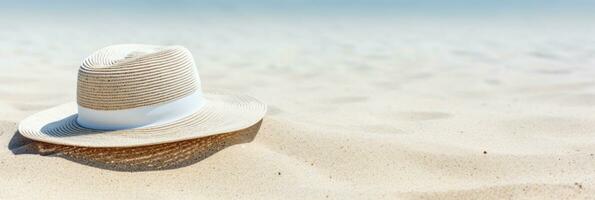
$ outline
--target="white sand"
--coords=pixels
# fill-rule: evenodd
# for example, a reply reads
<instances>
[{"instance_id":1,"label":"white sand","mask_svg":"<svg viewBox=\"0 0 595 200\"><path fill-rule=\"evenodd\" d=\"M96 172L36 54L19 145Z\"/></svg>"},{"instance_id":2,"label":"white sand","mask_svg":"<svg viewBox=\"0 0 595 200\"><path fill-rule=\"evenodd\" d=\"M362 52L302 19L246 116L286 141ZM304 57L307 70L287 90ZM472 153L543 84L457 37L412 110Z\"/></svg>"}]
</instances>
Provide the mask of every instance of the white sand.
<instances>
[{"instance_id":1,"label":"white sand","mask_svg":"<svg viewBox=\"0 0 595 200\"><path fill-rule=\"evenodd\" d=\"M4 19L0 37L0 199L78 199L131 198L154 199L172 198L239 199L342 199L351 198L374 199L471 199L534 198L569 199L593 197L595 178L595 42L592 28L574 24L529 24L510 22L460 22L454 23L337 19L333 20L283 19L248 19L239 20L207 19L169 24L154 22L115 21L108 23L23 19L19 23ZM114 43L184 44L196 55L204 89L224 89L256 96L269 104L269 112L253 142L228 147L191 166L161 171L123 172L93 167L52 155L19 154L20 143L13 138L18 122L28 115L61 103L74 100L78 65L84 56L99 48Z\"/></svg>"}]
</instances>

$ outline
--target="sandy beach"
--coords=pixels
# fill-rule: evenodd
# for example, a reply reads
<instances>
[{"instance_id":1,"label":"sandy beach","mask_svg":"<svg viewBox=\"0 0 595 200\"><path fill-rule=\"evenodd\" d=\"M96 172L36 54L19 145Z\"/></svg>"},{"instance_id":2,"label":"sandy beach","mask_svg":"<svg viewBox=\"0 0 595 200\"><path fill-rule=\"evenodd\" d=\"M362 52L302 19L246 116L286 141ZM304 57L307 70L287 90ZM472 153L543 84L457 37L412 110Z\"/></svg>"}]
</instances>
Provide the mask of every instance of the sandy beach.
<instances>
[{"instance_id":1,"label":"sandy beach","mask_svg":"<svg viewBox=\"0 0 595 200\"><path fill-rule=\"evenodd\" d=\"M0 199L368 199L586 199L595 197L595 59L595 29L590 22L555 19L543 19L534 21L457 19L324 17L200 17L179 20L116 15L106 18L34 17L22 15L18 21L0 17L0 118ZM185 46L194 54L205 91L220 90L252 95L268 103L268 112L255 131L233 133L187 144L200 147L198 152L191 152L178 163L149 154L127 160L123 157L115 163L104 160L88 161L98 151L40 144L23 138L17 132L18 122L31 114L75 99L77 70L82 59L98 48L118 43L141 43ZM155 162L149 167L118 168L118 163L136 162ZM119 153L115 151L99 151L105 154Z\"/></svg>"}]
</instances>

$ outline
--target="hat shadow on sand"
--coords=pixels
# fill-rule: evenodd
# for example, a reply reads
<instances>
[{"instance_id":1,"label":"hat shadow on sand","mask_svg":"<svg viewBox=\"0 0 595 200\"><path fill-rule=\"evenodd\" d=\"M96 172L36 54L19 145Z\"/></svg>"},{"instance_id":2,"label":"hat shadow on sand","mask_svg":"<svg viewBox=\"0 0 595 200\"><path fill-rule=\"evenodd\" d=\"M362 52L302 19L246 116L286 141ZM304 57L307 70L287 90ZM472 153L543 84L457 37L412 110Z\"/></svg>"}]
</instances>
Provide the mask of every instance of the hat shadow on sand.
<instances>
[{"instance_id":1,"label":"hat shadow on sand","mask_svg":"<svg viewBox=\"0 0 595 200\"><path fill-rule=\"evenodd\" d=\"M146 171L172 169L188 166L198 162L232 145L251 142L256 135L263 120L259 122L247 128L237 131L194 139L177 142L137 147L111 148L97 148L69 146L53 144L30 140L24 137L17 131L12 138L9 144L9 148L15 155L26 154L37 154L43 156L47 156L60 157L71 161L90 166L105 169L117 171Z\"/></svg>"}]
</instances>

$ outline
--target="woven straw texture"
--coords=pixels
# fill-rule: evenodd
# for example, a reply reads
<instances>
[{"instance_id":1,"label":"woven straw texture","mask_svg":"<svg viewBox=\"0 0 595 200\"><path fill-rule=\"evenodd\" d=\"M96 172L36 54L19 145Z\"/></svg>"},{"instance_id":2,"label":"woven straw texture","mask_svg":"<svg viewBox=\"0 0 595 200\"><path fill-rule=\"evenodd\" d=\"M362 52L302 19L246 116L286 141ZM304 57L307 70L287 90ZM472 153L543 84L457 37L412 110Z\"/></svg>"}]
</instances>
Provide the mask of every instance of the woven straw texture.
<instances>
[{"instance_id":1,"label":"woven straw texture","mask_svg":"<svg viewBox=\"0 0 595 200\"><path fill-rule=\"evenodd\" d=\"M77 105L96 110L120 110L162 104L179 99L201 89L197 70L191 54L186 48L179 46L166 47L149 45L114 45L99 50L83 61L79 71L77 89L77 102L68 103L40 112L28 117L19 124L19 130L22 135L34 140L57 144L87 147L130 147L165 143L197 138L240 130L251 126L261 120L266 112L266 105L253 97L242 95L233 95L221 93L203 93L205 104L196 113L173 122L166 124L144 128L109 131L91 129L80 126L76 121L77 117Z\"/></svg>"},{"instance_id":2,"label":"woven straw texture","mask_svg":"<svg viewBox=\"0 0 595 200\"><path fill-rule=\"evenodd\" d=\"M76 123L77 104L73 102L65 104L40 112L28 117L19 124L19 131L24 136L34 140L57 144L87 147L130 147L173 142L231 132L249 127L261 120L266 111L266 105L252 97L243 95L215 94L210 93L205 95L207 103L197 112L192 115L171 123L153 127L112 131L105 131L85 128Z\"/></svg>"},{"instance_id":3,"label":"woven straw texture","mask_svg":"<svg viewBox=\"0 0 595 200\"><path fill-rule=\"evenodd\" d=\"M177 142L137 147L111 148L99 148L70 146L53 144L35 141L26 142L25 148L22 148L20 153L38 154L48 156L52 156L61 157L79 163L91 166L110 170L121 171L149 171L156 170L173 169L191 165L204 159L214 154L223 149L236 144L246 143L253 140L260 127L261 121L249 127L233 132Z\"/></svg>"},{"instance_id":4,"label":"woven straw texture","mask_svg":"<svg viewBox=\"0 0 595 200\"><path fill-rule=\"evenodd\" d=\"M186 48L179 46L164 47L148 45L114 45L99 50L84 60L79 70L77 89L77 101L80 106L97 110L116 110L134 108L162 103L178 99L200 89L200 82L192 55Z\"/></svg>"}]
</instances>

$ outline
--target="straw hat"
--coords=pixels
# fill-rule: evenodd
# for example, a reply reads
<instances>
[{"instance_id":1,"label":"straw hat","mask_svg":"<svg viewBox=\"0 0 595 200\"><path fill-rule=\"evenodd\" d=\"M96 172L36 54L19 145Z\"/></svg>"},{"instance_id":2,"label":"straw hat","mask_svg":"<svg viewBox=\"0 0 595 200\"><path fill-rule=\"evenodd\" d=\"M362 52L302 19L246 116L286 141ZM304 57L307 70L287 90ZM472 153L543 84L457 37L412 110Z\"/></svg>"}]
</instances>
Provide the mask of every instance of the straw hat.
<instances>
[{"instance_id":1,"label":"straw hat","mask_svg":"<svg viewBox=\"0 0 595 200\"><path fill-rule=\"evenodd\" d=\"M223 93L204 93L201 88L198 73L192 55L186 48L178 46L130 45L114 45L99 50L83 61L78 73L77 92L77 101L57 106L32 115L20 122L18 130L23 136L35 140L49 143L85 147L131 147L166 143L192 139L236 131L250 127L260 121L266 112L266 105L253 97Z\"/></svg>"}]
</instances>

